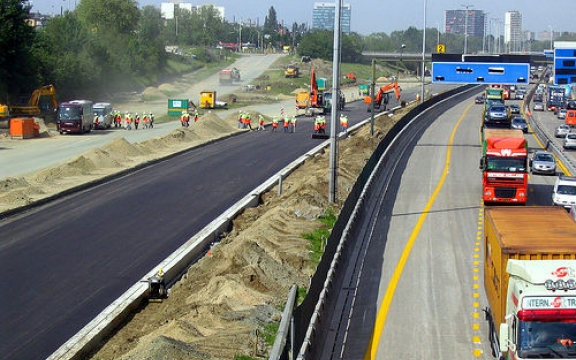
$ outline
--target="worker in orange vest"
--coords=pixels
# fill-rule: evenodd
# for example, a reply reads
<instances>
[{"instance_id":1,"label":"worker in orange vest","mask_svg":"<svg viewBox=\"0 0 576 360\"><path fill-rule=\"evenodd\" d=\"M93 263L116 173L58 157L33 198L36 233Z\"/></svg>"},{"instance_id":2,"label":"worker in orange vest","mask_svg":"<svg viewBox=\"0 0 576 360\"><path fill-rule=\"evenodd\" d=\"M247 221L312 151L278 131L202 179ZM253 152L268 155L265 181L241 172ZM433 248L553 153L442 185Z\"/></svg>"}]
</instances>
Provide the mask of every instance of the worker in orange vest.
<instances>
[{"instance_id":1,"label":"worker in orange vest","mask_svg":"<svg viewBox=\"0 0 576 360\"><path fill-rule=\"evenodd\" d=\"M291 119L287 116L285 116L283 122L283 124L284 132L287 133L289 132L290 120Z\"/></svg>"},{"instance_id":2,"label":"worker in orange vest","mask_svg":"<svg viewBox=\"0 0 576 360\"><path fill-rule=\"evenodd\" d=\"M276 116L274 116L272 120L272 132L275 132L277 130L278 126L278 117Z\"/></svg>"},{"instance_id":3,"label":"worker in orange vest","mask_svg":"<svg viewBox=\"0 0 576 360\"><path fill-rule=\"evenodd\" d=\"M259 122L258 126L257 131L262 130L266 130L264 126L265 122L265 119L263 115L261 114L259 114Z\"/></svg>"},{"instance_id":4,"label":"worker in orange vest","mask_svg":"<svg viewBox=\"0 0 576 360\"><path fill-rule=\"evenodd\" d=\"M340 118L341 130L343 132L347 132L348 124L348 118L346 115L342 114L340 114Z\"/></svg>"},{"instance_id":5,"label":"worker in orange vest","mask_svg":"<svg viewBox=\"0 0 576 360\"><path fill-rule=\"evenodd\" d=\"M126 130L131 130L132 122L132 115L130 113L126 112L125 117Z\"/></svg>"},{"instance_id":6,"label":"worker in orange vest","mask_svg":"<svg viewBox=\"0 0 576 360\"><path fill-rule=\"evenodd\" d=\"M245 123L248 128L252 131L253 130L251 126L251 115L250 113L246 113L244 119L245 119Z\"/></svg>"},{"instance_id":7,"label":"worker in orange vest","mask_svg":"<svg viewBox=\"0 0 576 360\"><path fill-rule=\"evenodd\" d=\"M182 126L187 127L189 126L190 116L187 111L182 111L182 114L180 118L181 124Z\"/></svg>"},{"instance_id":8,"label":"worker in orange vest","mask_svg":"<svg viewBox=\"0 0 576 360\"><path fill-rule=\"evenodd\" d=\"M150 128L149 127L149 120L150 120L149 116L145 111L143 114L142 122L143 120L143 125L144 129Z\"/></svg>"}]
</instances>

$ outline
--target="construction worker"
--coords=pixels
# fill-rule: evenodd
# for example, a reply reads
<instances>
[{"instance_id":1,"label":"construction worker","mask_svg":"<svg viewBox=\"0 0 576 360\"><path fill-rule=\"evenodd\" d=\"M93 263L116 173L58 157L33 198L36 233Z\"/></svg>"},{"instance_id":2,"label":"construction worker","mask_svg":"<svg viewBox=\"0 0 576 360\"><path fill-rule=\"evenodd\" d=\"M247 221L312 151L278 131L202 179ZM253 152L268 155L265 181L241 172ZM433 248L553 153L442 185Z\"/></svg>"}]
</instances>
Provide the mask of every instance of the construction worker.
<instances>
[{"instance_id":1,"label":"construction worker","mask_svg":"<svg viewBox=\"0 0 576 360\"><path fill-rule=\"evenodd\" d=\"M266 130L264 126L265 122L265 119L263 115L261 114L259 114L259 118L257 131L262 130Z\"/></svg>"},{"instance_id":2,"label":"construction worker","mask_svg":"<svg viewBox=\"0 0 576 360\"><path fill-rule=\"evenodd\" d=\"M297 117L295 116L293 116L291 120L292 124L292 132L295 132L296 131Z\"/></svg>"},{"instance_id":3,"label":"construction worker","mask_svg":"<svg viewBox=\"0 0 576 360\"><path fill-rule=\"evenodd\" d=\"M326 126L326 120L325 116L321 116L320 121L320 132L323 134L325 134Z\"/></svg>"},{"instance_id":4,"label":"construction worker","mask_svg":"<svg viewBox=\"0 0 576 360\"><path fill-rule=\"evenodd\" d=\"M150 128L153 128L154 124L154 116L152 112L150 112Z\"/></svg>"},{"instance_id":5,"label":"construction worker","mask_svg":"<svg viewBox=\"0 0 576 360\"><path fill-rule=\"evenodd\" d=\"M117 128L121 127L121 117L122 119L121 112L117 110L115 111L114 120L115 128Z\"/></svg>"},{"instance_id":6,"label":"construction worker","mask_svg":"<svg viewBox=\"0 0 576 360\"><path fill-rule=\"evenodd\" d=\"M239 129L243 128L244 124L244 116L242 112L243 111L239 111L238 120L238 127Z\"/></svg>"},{"instance_id":7,"label":"construction worker","mask_svg":"<svg viewBox=\"0 0 576 360\"><path fill-rule=\"evenodd\" d=\"M326 120L324 116L322 115L318 115L315 119L314 127L314 131L317 133L321 134L325 133Z\"/></svg>"},{"instance_id":8,"label":"construction worker","mask_svg":"<svg viewBox=\"0 0 576 360\"><path fill-rule=\"evenodd\" d=\"M342 114L340 114L340 120L341 128L341 132L347 132L348 124L348 118L346 115Z\"/></svg>"},{"instance_id":9,"label":"construction worker","mask_svg":"<svg viewBox=\"0 0 576 360\"><path fill-rule=\"evenodd\" d=\"M132 126L132 115L128 112L126 112L125 117L125 126L126 130L131 130Z\"/></svg>"},{"instance_id":10,"label":"construction worker","mask_svg":"<svg viewBox=\"0 0 576 360\"><path fill-rule=\"evenodd\" d=\"M135 113L134 122L135 130L137 130L141 119L139 115L137 114L139 113Z\"/></svg>"},{"instance_id":11,"label":"construction worker","mask_svg":"<svg viewBox=\"0 0 576 360\"><path fill-rule=\"evenodd\" d=\"M196 123L199 119L199 114L197 109L196 109L194 115L194 119Z\"/></svg>"},{"instance_id":12,"label":"construction worker","mask_svg":"<svg viewBox=\"0 0 576 360\"><path fill-rule=\"evenodd\" d=\"M272 132L275 132L277 130L278 126L278 117L276 116L274 116L272 120Z\"/></svg>"},{"instance_id":13,"label":"construction worker","mask_svg":"<svg viewBox=\"0 0 576 360\"><path fill-rule=\"evenodd\" d=\"M149 120L150 120L149 116L145 111L142 118L143 124L144 129L148 129L149 127Z\"/></svg>"},{"instance_id":14,"label":"construction worker","mask_svg":"<svg viewBox=\"0 0 576 360\"><path fill-rule=\"evenodd\" d=\"M94 117L93 122L95 130L96 129L98 129L99 125L98 114L96 113L94 113Z\"/></svg>"},{"instance_id":15,"label":"construction worker","mask_svg":"<svg viewBox=\"0 0 576 360\"><path fill-rule=\"evenodd\" d=\"M190 117L187 111L182 111L182 114L180 118L181 124L184 127L188 127L189 125Z\"/></svg>"},{"instance_id":16,"label":"construction worker","mask_svg":"<svg viewBox=\"0 0 576 360\"><path fill-rule=\"evenodd\" d=\"M249 112L245 114L245 122L246 126L250 129L251 132L253 130L251 126L251 115Z\"/></svg>"},{"instance_id":17,"label":"construction worker","mask_svg":"<svg viewBox=\"0 0 576 360\"><path fill-rule=\"evenodd\" d=\"M283 122L283 124L284 132L287 133L289 132L290 120L291 119L287 116L285 116Z\"/></svg>"}]
</instances>

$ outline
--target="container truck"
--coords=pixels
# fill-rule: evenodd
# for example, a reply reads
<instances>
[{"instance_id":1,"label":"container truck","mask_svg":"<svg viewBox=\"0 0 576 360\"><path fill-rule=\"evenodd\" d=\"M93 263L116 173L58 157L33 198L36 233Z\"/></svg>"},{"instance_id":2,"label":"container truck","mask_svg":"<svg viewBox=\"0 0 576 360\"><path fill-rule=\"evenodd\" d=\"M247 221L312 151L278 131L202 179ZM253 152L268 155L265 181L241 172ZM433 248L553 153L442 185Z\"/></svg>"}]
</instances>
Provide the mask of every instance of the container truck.
<instances>
[{"instance_id":1,"label":"container truck","mask_svg":"<svg viewBox=\"0 0 576 360\"><path fill-rule=\"evenodd\" d=\"M546 106L549 111L554 111L555 113L561 108L565 107L567 98L566 93L566 89L564 86L556 85L549 85L547 91L547 97Z\"/></svg>"},{"instance_id":2,"label":"container truck","mask_svg":"<svg viewBox=\"0 0 576 360\"><path fill-rule=\"evenodd\" d=\"M492 355L501 359L569 358L576 359L576 224L564 209L558 207L545 206L541 207L486 207L484 219L484 282L488 304L484 309L488 324Z\"/></svg>"},{"instance_id":3,"label":"container truck","mask_svg":"<svg viewBox=\"0 0 576 360\"><path fill-rule=\"evenodd\" d=\"M521 130L501 129L488 129L482 128L483 144L483 153L480 163L480 168L483 172L483 200L485 204L494 203L526 204L528 192L528 166L527 168L528 154L527 143Z\"/></svg>"}]
</instances>

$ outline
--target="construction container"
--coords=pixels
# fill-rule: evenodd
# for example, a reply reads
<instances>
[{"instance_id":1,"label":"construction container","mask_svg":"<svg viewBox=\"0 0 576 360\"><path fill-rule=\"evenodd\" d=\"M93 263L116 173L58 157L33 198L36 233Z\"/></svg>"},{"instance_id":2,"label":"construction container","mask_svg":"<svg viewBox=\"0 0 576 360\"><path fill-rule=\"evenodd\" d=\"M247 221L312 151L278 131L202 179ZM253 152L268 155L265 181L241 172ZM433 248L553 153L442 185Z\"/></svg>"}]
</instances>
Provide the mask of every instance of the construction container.
<instances>
[{"instance_id":1,"label":"construction container","mask_svg":"<svg viewBox=\"0 0 576 360\"><path fill-rule=\"evenodd\" d=\"M188 102L190 101L187 99L168 99L168 115L171 116L179 116L181 115L183 111L188 111L189 106Z\"/></svg>"},{"instance_id":2,"label":"construction container","mask_svg":"<svg viewBox=\"0 0 576 360\"><path fill-rule=\"evenodd\" d=\"M10 134L12 138L16 138L23 139L33 138L35 133L35 129L34 128L35 122L33 118L12 118L10 121Z\"/></svg>"}]
</instances>

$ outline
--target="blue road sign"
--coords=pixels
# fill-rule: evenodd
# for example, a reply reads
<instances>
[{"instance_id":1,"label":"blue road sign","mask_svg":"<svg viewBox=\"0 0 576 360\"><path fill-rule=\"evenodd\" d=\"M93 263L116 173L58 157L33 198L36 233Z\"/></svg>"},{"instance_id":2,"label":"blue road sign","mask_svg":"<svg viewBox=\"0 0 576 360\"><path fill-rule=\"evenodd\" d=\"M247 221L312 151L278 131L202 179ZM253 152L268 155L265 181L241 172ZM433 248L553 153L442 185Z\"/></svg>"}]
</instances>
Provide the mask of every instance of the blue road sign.
<instances>
[{"instance_id":1,"label":"blue road sign","mask_svg":"<svg viewBox=\"0 0 576 360\"><path fill-rule=\"evenodd\" d=\"M432 83L475 83L498 84L528 84L530 73L530 63L499 63L495 62L487 63L459 62L432 62Z\"/></svg>"},{"instance_id":2,"label":"blue road sign","mask_svg":"<svg viewBox=\"0 0 576 360\"><path fill-rule=\"evenodd\" d=\"M568 85L576 83L576 49L564 48L555 48L554 51L554 81L553 79L555 85Z\"/></svg>"}]
</instances>

